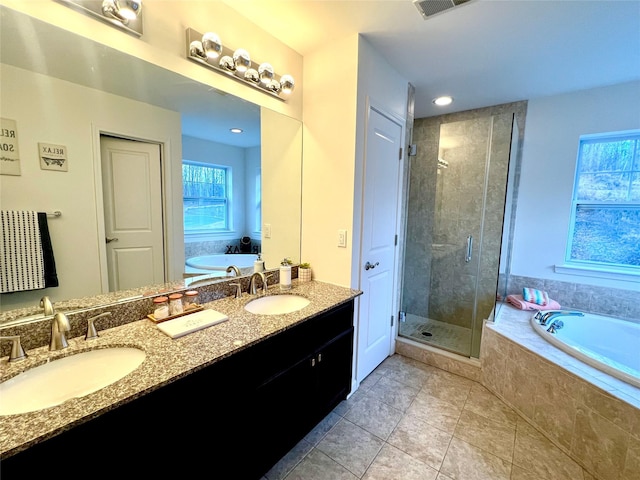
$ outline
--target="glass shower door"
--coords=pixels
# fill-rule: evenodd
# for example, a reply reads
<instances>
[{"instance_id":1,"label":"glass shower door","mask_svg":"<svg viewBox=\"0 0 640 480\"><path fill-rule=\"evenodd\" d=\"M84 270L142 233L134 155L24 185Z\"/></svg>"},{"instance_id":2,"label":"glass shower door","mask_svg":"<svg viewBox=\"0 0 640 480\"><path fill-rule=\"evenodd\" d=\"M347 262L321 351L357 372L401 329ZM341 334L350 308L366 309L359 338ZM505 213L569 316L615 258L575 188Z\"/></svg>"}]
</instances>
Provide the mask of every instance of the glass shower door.
<instances>
[{"instance_id":1,"label":"glass shower door","mask_svg":"<svg viewBox=\"0 0 640 480\"><path fill-rule=\"evenodd\" d=\"M432 345L465 356L478 357L482 320L488 317L495 299L498 259L492 265L490 250L496 250L499 255L502 218L504 207L504 190L501 199L496 185L501 175L490 175L491 159L496 148L501 149L496 137L496 128L508 126L502 116L486 116L469 120L431 125L413 129L427 136L429 128L438 130L439 143L435 147L418 139L418 156L412 159L407 207L407 223L402 300L403 321L400 325L399 334L419 342ZM507 158L510 135L510 128L507 137Z\"/></svg>"}]
</instances>

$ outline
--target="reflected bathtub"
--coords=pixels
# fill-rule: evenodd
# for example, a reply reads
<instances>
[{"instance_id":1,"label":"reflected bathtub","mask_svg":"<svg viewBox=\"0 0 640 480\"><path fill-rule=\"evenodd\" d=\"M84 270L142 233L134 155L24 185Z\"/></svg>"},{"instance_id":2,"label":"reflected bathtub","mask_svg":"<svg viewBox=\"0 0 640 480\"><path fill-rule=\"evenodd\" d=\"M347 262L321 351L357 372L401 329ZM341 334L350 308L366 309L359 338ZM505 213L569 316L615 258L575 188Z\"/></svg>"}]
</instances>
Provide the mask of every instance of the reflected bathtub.
<instances>
[{"instance_id":1,"label":"reflected bathtub","mask_svg":"<svg viewBox=\"0 0 640 480\"><path fill-rule=\"evenodd\" d=\"M546 326L541 326L533 314L530 322L535 331L550 343L587 364L636 387L640 387L640 324L607 316L586 313L582 316L568 315L553 316ZM563 325L553 333L547 331L554 320L561 320Z\"/></svg>"},{"instance_id":2,"label":"reflected bathtub","mask_svg":"<svg viewBox=\"0 0 640 480\"><path fill-rule=\"evenodd\" d=\"M213 255L208 255L192 257L186 260L186 265L193 268L204 270L225 271L228 266L233 265L237 266L239 268L244 268L253 267L254 262L257 258L257 254L215 254Z\"/></svg>"}]
</instances>

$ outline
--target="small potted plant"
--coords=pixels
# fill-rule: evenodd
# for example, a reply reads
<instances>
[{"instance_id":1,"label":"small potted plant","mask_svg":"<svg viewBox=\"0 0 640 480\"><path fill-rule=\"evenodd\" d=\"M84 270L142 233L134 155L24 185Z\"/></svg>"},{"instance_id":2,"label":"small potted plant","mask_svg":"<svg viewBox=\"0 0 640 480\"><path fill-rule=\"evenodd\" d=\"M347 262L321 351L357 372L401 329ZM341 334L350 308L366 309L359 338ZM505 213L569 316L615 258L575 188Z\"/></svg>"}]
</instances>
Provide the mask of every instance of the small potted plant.
<instances>
[{"instance_id":1,"label":"small potted plant","mask_svg":"<svg viewBox=\"0 0 640 480\"><path fill-rule=\"evenodd\" d=\"M311 280L312 276L312 272L311 268L310 263L306 262L302 262L304 263L299 264L298 271L298 276L299 282L307 282Z\"/></svg>"}]
</instances>

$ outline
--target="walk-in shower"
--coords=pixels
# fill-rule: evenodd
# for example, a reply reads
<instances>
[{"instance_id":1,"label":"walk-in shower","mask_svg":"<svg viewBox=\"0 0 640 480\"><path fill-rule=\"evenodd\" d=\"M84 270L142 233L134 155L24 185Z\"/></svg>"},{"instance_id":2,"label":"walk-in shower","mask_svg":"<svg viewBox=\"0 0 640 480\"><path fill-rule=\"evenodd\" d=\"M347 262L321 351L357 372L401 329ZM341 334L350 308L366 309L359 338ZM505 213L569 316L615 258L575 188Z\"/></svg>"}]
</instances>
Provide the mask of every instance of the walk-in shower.
<instances>
[{"instance_id":1,"label":"walk-in shower","mask_svg":"<svg viewBox=\"0 0 640 480\"><path fill-rule=\"evenodd\" d=\"M415 120L412 140L417 146L417 155L410 158L408 196L406 200L406 224L399 336L469 357L479 357L482 321L488 318L495 304L505 208L505 199L516 104L507 106Z\"/></svg>"}]
</instances>

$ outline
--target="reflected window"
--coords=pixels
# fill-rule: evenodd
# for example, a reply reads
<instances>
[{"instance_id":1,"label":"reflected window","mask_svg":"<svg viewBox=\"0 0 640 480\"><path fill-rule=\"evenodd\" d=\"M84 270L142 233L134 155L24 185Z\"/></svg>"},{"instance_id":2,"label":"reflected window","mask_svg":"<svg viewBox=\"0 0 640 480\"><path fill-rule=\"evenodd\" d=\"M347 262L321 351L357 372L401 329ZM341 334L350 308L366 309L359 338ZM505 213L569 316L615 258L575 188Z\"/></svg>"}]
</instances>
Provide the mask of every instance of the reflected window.
<instances>
[{"instance_id":1,"label":"reflected window","mask_svg":"<svg viewBox=\"0 0 640 480\"><path fill-rule=\"evenodd\" d=\"M640 131L622 133L584 136L580 139L572 205L572 213L566 261L572 264L592 265L604 268L640 269Z\"/></svg>"},{"instance_id":2,"label":"reflected window","mask_svg":"<svg viewBox=\"0 0 640 480\"><path fill-rule=\"evenodd\" d=\"M185 233L199 233L229 231L230 227L229 222L229 189L231 173L229 167L187 161L183 161L182 168L184 223Z\"/></svg>"}]
</instances>

